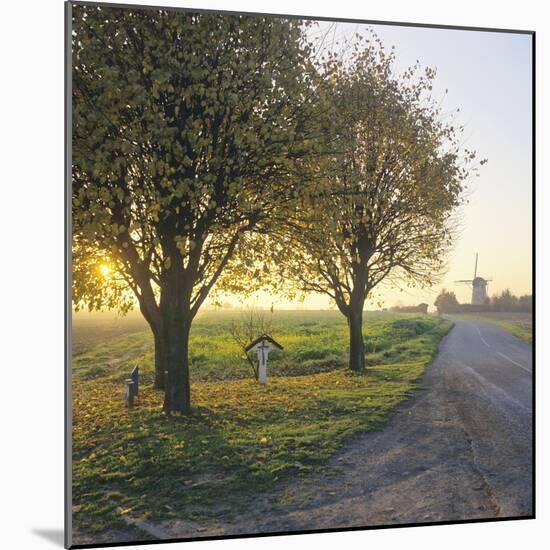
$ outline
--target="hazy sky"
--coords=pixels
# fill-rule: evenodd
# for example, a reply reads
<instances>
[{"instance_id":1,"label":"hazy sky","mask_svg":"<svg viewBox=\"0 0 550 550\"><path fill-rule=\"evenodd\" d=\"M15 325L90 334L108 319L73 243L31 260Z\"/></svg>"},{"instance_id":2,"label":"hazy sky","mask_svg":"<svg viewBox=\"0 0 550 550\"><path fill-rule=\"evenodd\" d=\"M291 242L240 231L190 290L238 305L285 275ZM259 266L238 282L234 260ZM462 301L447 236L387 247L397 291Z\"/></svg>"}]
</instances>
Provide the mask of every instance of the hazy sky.
<instances>
[{"instance_id":1,"label":"hazy sky","mask_svg":"<svg viewBox=\"0 0 550 550\"><path fill-rule=\"evenodd\" d=\"M531 36L519 34L414 28L382 25L371 25L386 47L395 46L399 71L419 60L421 65L438 68L433 97L439 98L448 89L443 105L449 111L461 108L457 121L465 126L465 147L477 150L479 158L487 158L489 162L480 169L480 177L472 179L470 202L462 211L463 229L448 260L448 271L441 284L429 291L396 291L384 288L382 295L386 306L424 302L432 304L441 287L454 290L460 302L470 302L471 287L453 283L457 280L473 277L475 253L479 253L478 275L494 280L489 285L489 295L508 288L515 294L531 293L532 234L531 229L532 172L531 167L531 108ZM336 30L323 21L319 31L329 30L338 40L365 31L366 26L353 23L338 23ZM328 307L329 300L319 295L306 299L302 307ZM276 307L290 307L281 299L275 302Z\"/></svg>"}]
</instances>

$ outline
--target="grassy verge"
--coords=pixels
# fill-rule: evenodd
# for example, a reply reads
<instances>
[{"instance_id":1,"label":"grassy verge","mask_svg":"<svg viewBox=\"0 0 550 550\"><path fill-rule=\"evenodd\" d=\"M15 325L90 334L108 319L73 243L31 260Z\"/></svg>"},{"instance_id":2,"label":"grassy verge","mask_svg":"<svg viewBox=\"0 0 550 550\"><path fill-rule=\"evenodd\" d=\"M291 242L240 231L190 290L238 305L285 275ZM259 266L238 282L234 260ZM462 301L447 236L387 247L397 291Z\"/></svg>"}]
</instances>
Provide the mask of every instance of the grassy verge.
<instances>
[{"instance_id":1,"label":"grassy verge","mask_svg":"<svg viewBox=\"0 0 550 550\"><path fill-rule=\"evenodd\" d=\"M453 314L452 318L467 320L474 320L493 324L509 332L515 336L527 342L532 343L532 316L524 314L502 313L484 313L477 315Z\"/></svg>"},{"instance_id":2,"label":"grassy verge","mask_svg":"<svg viewBox=\"0 0 550 550\"><path fill-rule=\"evenodd\" d=\"M352 435L383 426L395 406L408 396L427 365L437 352L439 341L452 325L449 321L433 318L403 317L380 321L376 338L371 334L370 361L379 363L369 367L367 376L355 376L339 367L323 372L301 374L297 365L286 375L284 367L297 352L290 344L287 357L278 357L280 373L269 377L267 386L262 386L234 371L234 377L217 379L195 377L192 392L196 412L191 418L165 417L161 412L162 394L153 390L149 383L142 384L136 408L124 409L119 369L115 364L113 374L76 377L73 392L73 487L74 521L80 528L97 531L121 525L112 503L122 507L126 513L145 518L168 519L175 516L193 519L240 513L253 502L253 494L268 489L288 475L303 475L320 466ZM400 336L391 346L383 344L393 332ZM120 342L108 345L118 349ZM301 339L299 330L294 338Z\"/></svg>"}]
</instances>

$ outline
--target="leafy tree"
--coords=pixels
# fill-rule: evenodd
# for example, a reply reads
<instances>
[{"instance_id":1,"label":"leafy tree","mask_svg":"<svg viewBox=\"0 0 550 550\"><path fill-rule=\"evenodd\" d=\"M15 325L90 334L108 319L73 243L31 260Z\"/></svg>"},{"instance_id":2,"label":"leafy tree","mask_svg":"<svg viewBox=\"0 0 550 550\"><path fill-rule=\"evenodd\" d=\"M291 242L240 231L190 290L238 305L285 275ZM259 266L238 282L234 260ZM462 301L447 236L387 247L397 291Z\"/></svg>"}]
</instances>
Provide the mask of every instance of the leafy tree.
<instances>
[{"instance_id":1,"label":"leafy tree","mask_svg":"<svg viewBox=\"0 0 550 550\"><path fill-rule=\"evenodd\" d=\"M509 289L504 289L500 295L496 295L491 298L490 303L494 311L504 311L509 312L513 311L517 309L518 303L518 298L512 294Z\"/></svg>"},{"instance_id":2,"label":"leafy tree","mask_svg":"<svg viewBox=\"0 0 550 550\"><path fill-rule=\"evenodd\" d=\"M452 119L443 120L441 109L430 97L436 72L428 67L422 73L417 65L398 75L394 69L395 52L387 53L375 35L344 62L331 55L325 67L326 79L332 84L333 126L328 134L332 152L316 160L317 176L311 187L310 197L289 219L289 235L278 260L286 277L293 279L302 291L323 293L332 298L349 323L350 341L349 367L356 372L365 368L362 317L365 302L373 290L382 283L431 286L436 280L453 237L453 214L462 202L465 181L471 172L475 157L474 151L461 150L459 141L461 128L454 125Z\"/></svg>"},{"instance_id":3,"label":"leafy tree","mask_svg":"<svg viewBox=\"0 0 550 550\"><path fill-rule=\"evenodd\" d=\"M234 256L245 251L247 235L262 228L278 205L297 195L294 165L310 151L314 129L311 55L300 21L280 18L201 14L148 9L78 6L73 6L73 300L76 308L117 308L125 312L136 303L154 333L156 386L165 390L164 411L189 413L191 404L188 362L188 337L193 318Z\"/></svg>"},{"instance_id":4,"label":"leafy tree","mask_svg":"<svg viewBox=\"0 0 550 550\"><path fill-rule=\"evenodd\" d=\"M512 294L509 289L506 289L498 295L492 296L490 300L490 309L499 312L512 312L517 311L528 312L532 311L532 295L525 295L518 297Z\"/></svg>"},{"instance_id":5,"label":"leafy tree","mask_svg":"<svg viewBox=\"0 0 550 550\"><path fill-rule=\"evenodd\" d=\"M451 313L459 311L459 305L458 301L454 292L443 289L442 290L435 300L434 304L436 307L439 314L446 313Z\"/></svg>"}]
</instances>

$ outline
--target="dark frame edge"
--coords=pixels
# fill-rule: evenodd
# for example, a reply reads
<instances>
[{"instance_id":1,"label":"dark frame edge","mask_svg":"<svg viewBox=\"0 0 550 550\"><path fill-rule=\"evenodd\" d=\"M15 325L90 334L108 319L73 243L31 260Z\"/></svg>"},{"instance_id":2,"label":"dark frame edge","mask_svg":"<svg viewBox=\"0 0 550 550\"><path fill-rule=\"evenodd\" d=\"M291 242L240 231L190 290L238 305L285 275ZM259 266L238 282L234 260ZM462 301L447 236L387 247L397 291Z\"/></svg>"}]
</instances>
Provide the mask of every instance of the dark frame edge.
<instances>
[{"instance_id":1,"label":"dark frame edge","mask_svg":"<svg viewBox=\"0 0 550 550\"><path fill-rule=\"evenodd\" d=\"M532 76L531 80L532 92L532 135L531 139L532 151L532 196L531 200L532 226L532 293L533 299L532 322L532 350L533 358L532 381L532 487L533 491L532 498L532 510L533 518L536 518L536 373L537 369L536 352L536 245L536 33L534 30L531 35L532 47Z\"/></svg>"},{"instance_id":2,"label":"dark frame edge","mask_svg":"<svg viewBox=\"0 0 550 550\"><path fill-rule=\"evenodd\" d=\"M65 334L64 367L65 400L64 407L64 420L65 424L64 443L65 458L64 465L64 492L65 496L64 511L64 545L66 549L72 547L72 375L71 370L72 328L71 292L72 284L71 210L72 168L72 49L71 45L72 27L72 3L68 0L64 5L64 125L65 123L64 138L64 236L65 241L64 262L65 273L64 282L64 330Z\"/></svg>"},{"instance_id":3,"label":"dark frame edge","mask_svg":"<svg viewBox=\"0 0 550 550\"><path fill-rule=\"evenodd\" d=\"M184 11L198 13L228 15L263 16L320 21L358 23L375 25L396 26L419 28L428 28L444 30L454 30L522 34L534 34L535 31L524 29L511 29L450 25L433 23L393 22L378 20L366 20L351 18L341 18L329 16L318 16L294 14L286 14L266 12L253 12L230 10L197 8L191 7L162 6L146 4L141 5L139 4L108 2L103 2L80 0L69 0L72 5L99 7L104 6L110 8L145 9L171 11Z\"/></svg>"},{"instance_id":4,"label":"dark frame edge","mask_svg":"<svg viewBox=\"0 0 550 550\"><path fill-rule=\"evenodd\" d=\"M425 527L454 526L466 524L488 523L531 520L535 519L535 515L529 515L525 516L518 516L495 518L490 518L470 519L451 521L440 521L421 523L410 523L386 525L365 526L308 530L284 531L257 533L247 533L231 535L222 535L199 537L180 538L156 540L137 540L108 543L76 544L69 547L73 549L98 548L130 546L139 546L157 544L165 544L240 539L273 537L318 534L364 531L391 529L399 529L415 527Z\"/></svg>"}]
</instances>

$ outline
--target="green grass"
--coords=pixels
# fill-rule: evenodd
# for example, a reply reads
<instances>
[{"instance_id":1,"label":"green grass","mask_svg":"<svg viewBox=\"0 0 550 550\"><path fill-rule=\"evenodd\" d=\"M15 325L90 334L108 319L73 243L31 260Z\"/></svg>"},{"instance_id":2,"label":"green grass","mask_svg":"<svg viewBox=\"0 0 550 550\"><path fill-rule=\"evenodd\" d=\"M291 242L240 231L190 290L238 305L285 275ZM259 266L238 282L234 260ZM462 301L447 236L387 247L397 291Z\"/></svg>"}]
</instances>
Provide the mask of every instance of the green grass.
<instances>
[{"instance_id":1,"label":"green grass","mask_svg":"<svg viewBox=\"0 0 550 550\"><path fill-rule=\"evenodd\" d=\"M337 312L287 312L277 314L277 329L272 333L286 348L270 357L268 383L263 387L251 379L250 372L226 332L231 314L211 313L198 318L191 337L192 399L197 412L191 417L166 417L161 413L162 393L152 390L152 345L148 332L140 331L89 346L74 358L73 411L73 487L74 521L81 529L98 531L121 525L113 504L137 517L162 519L173 517L197 519L243 512L253 501L253 495L270 488L289 475L304 475L323 464L352 435L383 426L397 404L407 397L436 352L440 340L453 324L437 317L400 314L366 314L365 327L369 368L366 376L351 375L346 368L347 325ZM129 366L138 363L146 374L135 409L124 408L121 379L127 377Z\"/></svg>"},{"instance_id":2,"label":"green grass","mask_svg":"<svg viewBox=\"0 0 550 550\"><path fill-rule=\"evenodd\" d=\"M288 311L275 313L273 335L285 348L282 352L271 354L269 360L269 376L314 374L345 367L347 360L348 328L342 315L335 311ZM94 325L90 322L76 323L73 329L73 373L76 378L92 378L103 376L118 380L126 379L134 365L138 364L142 375L148 380L152 380L154 365L154 350L151 332L144 322L139 323L134 319L128 320L128 333L124 333L124 319L102 329L103 321ZM251 369L243 359L241 351L228 332L230 324L239 314L231 311L205 312L194 321L190 338L190 367L192 380L219 380L251 377ZM420 359L424 352L423 334L433 326L433 317L416 315L370 312L366 314L364 332L367 353L366 360L369 365L394 362L405 362Z\"/></svg>"},{"instance_id":3,"label":"green grass","mask_svg":"<svg viewBox=\"0 0 550 550\"><path fill-rule=\"evenodd\" d=\"M486 312L478 314L453 314L452 318L467 320L475 320L493 324L511 333L517 337L527 342L532 343L532 315L523 313L510 313Z\"/></svg>"}]
</instances>

